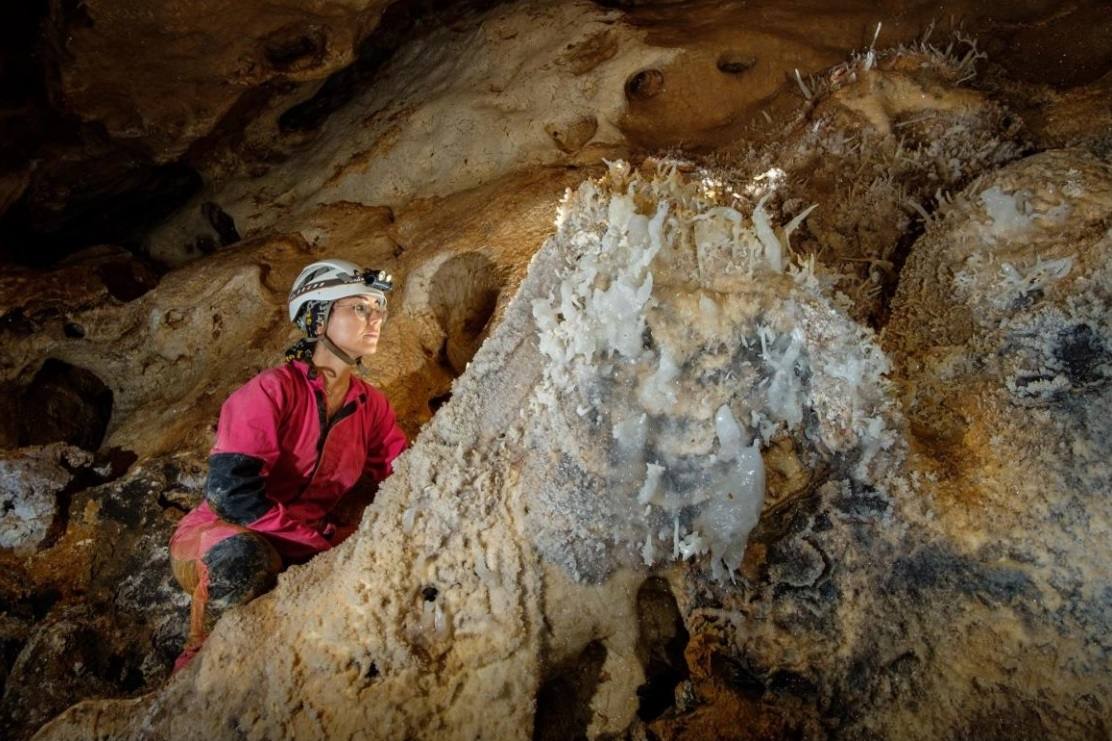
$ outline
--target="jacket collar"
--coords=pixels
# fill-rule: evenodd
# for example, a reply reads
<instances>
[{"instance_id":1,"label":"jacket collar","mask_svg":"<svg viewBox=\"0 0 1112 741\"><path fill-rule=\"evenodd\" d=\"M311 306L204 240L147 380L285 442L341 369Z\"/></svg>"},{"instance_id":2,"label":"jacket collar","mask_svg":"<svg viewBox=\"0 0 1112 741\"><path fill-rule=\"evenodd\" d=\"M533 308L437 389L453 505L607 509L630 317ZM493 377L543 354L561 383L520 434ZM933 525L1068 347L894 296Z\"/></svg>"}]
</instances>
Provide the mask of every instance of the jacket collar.
<instances>
[{"instance_id":1,"label":"jacket collar","mask_svg":"<svg viewBox=\"0 0 1112 741\"><path fill-rule=\"evenodd\" d=\"M310 364L300 359L295 359L287 363L296 371L296 375L312 388L324 392L324 379L313 370ZM355 401L361 404L366 402L367 395L363 387L363 380L356 374L352 372L351 381L344 400L344 404Z\"/></svg>"}]
</instances>

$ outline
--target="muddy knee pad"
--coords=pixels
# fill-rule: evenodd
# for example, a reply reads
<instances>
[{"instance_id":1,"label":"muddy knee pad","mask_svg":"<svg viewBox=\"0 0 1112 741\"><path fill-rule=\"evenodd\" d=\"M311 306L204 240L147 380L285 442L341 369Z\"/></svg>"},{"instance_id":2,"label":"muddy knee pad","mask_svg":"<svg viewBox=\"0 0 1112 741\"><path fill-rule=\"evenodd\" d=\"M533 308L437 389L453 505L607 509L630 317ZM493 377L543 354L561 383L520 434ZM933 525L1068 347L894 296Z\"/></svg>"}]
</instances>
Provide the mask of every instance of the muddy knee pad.
<instances>
[{"instance_id":1,"label":"muddy knee pad","mask_svg":"<svg viewBox=\"0 0 1112 741\"><path fill-rule=\"evenodd\" d=\"M224 539L212 547L202 558L207 570L207 589L209 606L217 612L250 601L271 588L281 567L281 559L273 547L261 536L255 533L243 532Z\"/></svg>"}]
</instances>

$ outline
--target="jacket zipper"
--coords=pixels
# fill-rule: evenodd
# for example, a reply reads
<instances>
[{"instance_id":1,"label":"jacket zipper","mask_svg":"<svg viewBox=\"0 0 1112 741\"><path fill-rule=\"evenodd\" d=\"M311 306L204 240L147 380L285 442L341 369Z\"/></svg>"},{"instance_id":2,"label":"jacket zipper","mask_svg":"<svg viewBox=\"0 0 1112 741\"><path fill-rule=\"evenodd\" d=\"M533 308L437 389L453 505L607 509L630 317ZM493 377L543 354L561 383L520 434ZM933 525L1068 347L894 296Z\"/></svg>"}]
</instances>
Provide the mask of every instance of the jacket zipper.
<instances>
[{"instance_id":1,"label":"jacket zipper","mask_svg":"<svg viewBox=\"0 0 1112 741\"><path fill-rule=\"evenodd\" d=\"M331 420L327 420L327 411L323 393L314 388L314 395L317 403L318 415L320 426L320 433L317 446L317 457L305 488L306 490L312 484L322 461L327 437L333 427L340 421L354 413L356 406L355 402L350 402L339 409Z\"/></svg>"}]
</instances>

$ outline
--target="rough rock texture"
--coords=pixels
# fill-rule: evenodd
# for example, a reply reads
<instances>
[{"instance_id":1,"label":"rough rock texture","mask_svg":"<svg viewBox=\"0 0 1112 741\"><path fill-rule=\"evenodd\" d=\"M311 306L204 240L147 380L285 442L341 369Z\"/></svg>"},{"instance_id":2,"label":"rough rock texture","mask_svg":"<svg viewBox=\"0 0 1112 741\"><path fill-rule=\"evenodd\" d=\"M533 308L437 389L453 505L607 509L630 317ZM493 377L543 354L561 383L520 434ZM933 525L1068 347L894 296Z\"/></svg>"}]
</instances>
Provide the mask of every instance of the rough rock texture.
<instances>
[{"instance_id":1,"label":"rough rock texture","mask_svg":"<svg viewBox=\"0 0 1112 741\"><path fill-rule=\"evenodd\" d=\"M96 123L3 172L0 209L54 236L25 254L49 269L4 269L0 283L0 445L6 448L63 440L99 454L64 492L44 549L0 558L0 735L22 739L74 700L109 695L134 699L77 705L43 736L367 736L544 738L1108 737L1106 438L1108 158L1108 9L1081 3L968 8L965 30L944 29L937 4L652 3L625 10L524 2L428 8L395 4L342 70L261 71L260 85L228 83L225 50L193 63L134 48L134 67L196 74L177 118L130 81L112 98L119 60L87 54L108 37L82 26L67 84L109 91L83 102L122 126L108 135ZM196 501L218 404L293 339L281 313L288 281L303 263L333 253L402 275L370 378L388 393L411 434L441 410L349 546L285 575L277 593L225 618L195 670L153 695L181 641L186 604L167 571L165 541L177 517ZM54 258L132 231L199 189L201 193L149 240L170 271L103 244L56 265ZM202 40L227 34L217 13L180 19ZM566 188L572 188L554 239L530 267ZM92 4L114 34L127 19L108 1ZM3 100L3 125L41 121ZM666 147L708 156L694 159L640 160ZM84 4L59 3L51 16L80 20ZM183 160L152 164L196 136ZM638 163L606 174L600 156ZM250 31L231 40L238 50L262 37ZM0 247L16 252L5 220Z\"/></svg>"},{"instance_id":2,"label":"rough rock texture","mask_svg":"<svg viewBox=\"0 0 1112 741\"><path fill-rule=\"evenodd\" d=\"M356 45L374 28L387 3L362 0L342 2L188 2L163 0L138 7L106 0L71 3L52 1L49 22L61 106L83 119L101 124L111 137L136 141L153 153L158 161L174 160L196 139L208 134L243 96L265 85L278 82L320 80L352 61Z\"/></svg>"},{"instance_id":3,"label":"rough rock texture","mask_svg":"<svg viewBox=\"0 0 1112 741\"><path fill-rule=\"evenodd\" d=\"M307 218L320 242L312 245L298 235L261 239L166 275L154 290L113 293L87 264L40 274L34 291L19 288L25 274L13 273L5 323L0 324L5 350L0 360L0 379L13 400L24 395L46 362L53 360L87 371L112 392L111 419L104 434L104 445L132 451L142 457L183 449L206 451L217 409L232 389L275 361L297 335L283 314L288 286L304 264L342 248L347 258L402 275L385 330L384 349L368 363L371 378L391 395L410 434L432 415L427 403L444 395L499 307L509 299L502 289L519 281L531 252L551 227L552 206L562 190L582 177L559 169L516 176L442 200L420 201L395 214L349 204L332 204L313 211ZM103 273L124 284L126 276L116 267ZM445 311L446 286L451 286L452 312Z\"/></svg>"},{"instance_id":4,"label":"rough rock texture","mask_svg":"<svg viewBox=\"0 0 1112 741\"><path fill-rule=\"evenodd\" d=\"M829 10L827 3L805 2L788 9L779 2L665 7L628 14L584 0L556 4L526 0L482 10L451 10L447 25L430 24L374 71L374 84L360 87L348 77L322 89L318 105L269 109L248 126L234 151L219 150L196 160L206 186L172 218L150 233L148 247L155 258L175 265L229 242L227 226L248 237L274 229L304 231L304 213L320 204L345 202L396 209L415 198L447 195L513 172L543 165L564 166L674 148L701 152L781 134L797 109L795 72L807 78L843 61L849 51L867 45L881 20L880 44L914 43L939 13L934 3L886 3ZM894 112L897 133L909 134L902 154L946 129L928 124L901 133L922 104L905 100ZM1029 22L1053 23L1051 9L1035 7L1017 15ZM351 99L326 119L315 113L343 95ZM954 175L940 157L943 179L931 188L950 187ZM964 47L957 58L967 55L963 75L971 73L977 53ZM1011 22L1012 11L994 13L993 23ZM936 105L931 110L954 113L954 106Z\"/></svg>"},{"instance_id":5,"label":"rough rock texture","mask_svg":"<svg viewBox=\"0 0 1112 741\"><path fill-rule=\"evenodd\" d=\"M46 538L58 514L60 493L72 482L74 470L88 464L92 458L87 452L58 443L41 448L20 449L11 454L0 455L0 548L20 552L32 551Z\"/></svg>"},{"instance_id":6,"label":"rough rock texture","mask_svg":"<svg viewBox=\"0 0 1112 741\"><path fill-rule=\"evenodd\" d=\"M318 127L293 132L310 138L282 162L261 165L267 176L260 180L258 170L219 172L211 185L150 237L150 254L172 264L199 255L198 240L220 243L220 236L204 212L205 203L216 203L246 237L269 229L299 229L308 242L316 241L304 215L321 204L347 203L398 209L413 199L441 196L471 188L508 173L538 166L592 162L624 145L624 137L615 124L625 106L624 82L639 69L664 64L676 51L647 46L636 29L617 23L621 14L584 1L556 4L527 1L467 15L402 47L377 74L375 82ZM271 128L254 134L270 142L290 137L276 120ZM558 109L548 106L553 99L563 100Z\"/></svg>"},{"instance_id":7,"label":"rough rock texture","mask_svg":"<svg viewBox=\"0 0 1112 741\"><path fill-rule=\"evenodd\" d=\"M558 717L565 732L670 738L1102 737L1108 734L1107 501L1107 436L1095 417L1108 402L1105 374L1109 167L1083 152L1055 152L1028 158L970 185L934 218L913 248L883 339L893 364L893 388L869 376L885 356L805 254L791 259L791 224L768 216L760 190L734 198L711 172L650 165L632 176L623 167L567 196L557 227L501 320L348 544L284 575L275 591L223 619L196 663L157 693L124 703L82 703L45 728L40 737L125 736L208 737L228 732L267 737L521 737ZM636 407L615 388L634 387L658 385L677 400L654 412L652 393L634 396L657 415L648 439L665 468L685 465L672 446L719 459L738 440L758 439L770 478L768 499L736 575L717 570L730 559L692 536L710 532L698 517L717 500L713 491L678 505L671 554L630 559L640 520L649 459L633 460L628 492L606 481L626 432L597 416ZM650 685L649 616L643 585L653 572L667 578L689 640L671 708L661 715L638 689ZM929 426L966 405L971 422L942 436ZM739 383L713 369L713 346L744 348L761 350L723 356ZM555 516L573 540L567 552L546 533ZM689 360L682 376L667 367L666 350ZM732 429L712 410L722 402L731 409ZM581 503L623 501L606 513ZM550 492L572 480L580 482L562 498ZM558 446L576 447L569 467ZM1046 437L1062 444L1040 456Z\"/></svg>"},{"instance_id":8,"label":"rough rock texture","mask_svg":"<svg viewBox=\"0 0 1112 741\"><path fill-rule=\"evenodd\" d=\"M45 548L23 556L0 552L0 566L20 584L3 584L3 609L8 623L0 628L0 642L10 659L0 700L0 733L7 738L24 738L49 719L81 698L96 696L128 696L163 681L184 640L188 619L188 599L171 576L166 542L178 518L199 501L204 469L200 457L178 456L149 461L117 480L89 487L73 495L64 532ZM116 476L126 461L106 460L93 465L94 480Z\"/></svg>"}]
</instances>

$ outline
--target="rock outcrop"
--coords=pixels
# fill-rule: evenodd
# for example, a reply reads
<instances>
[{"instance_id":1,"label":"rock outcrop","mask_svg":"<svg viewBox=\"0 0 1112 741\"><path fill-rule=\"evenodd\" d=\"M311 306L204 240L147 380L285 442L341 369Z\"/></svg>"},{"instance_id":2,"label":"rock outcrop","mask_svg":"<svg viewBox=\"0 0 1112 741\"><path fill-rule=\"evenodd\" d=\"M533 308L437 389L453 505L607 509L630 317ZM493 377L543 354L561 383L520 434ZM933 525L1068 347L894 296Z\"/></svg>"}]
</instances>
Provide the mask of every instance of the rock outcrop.
<instances>
[{"instance_id":1,"label":"rock outcrop","mask_svg":"<svg viewBox=\"0 0 1112 741\"><path fill-rule=\"evenodd\" d=\"M652 3L368 3L224 8L206 17L160 0L144 15L100 1L50 4L54 98L76 130L0 174L0 245L26 263L0 275L0 469L0 735L23 740L42 727L40 738L349 737L384 738L1107 738L1110 722L1108 529L1109 225L1112 221L1107 55L1097 44L1062 44L1061 63L1041 69L1021 52L1112 26L1101 7L970 9L964 29L932 30L936 3L886 3L880 10ZM185 630L187 601L168 572L166 542L178 518L199 500L218 404L295 338L283 315L287 285L304 263L333 253L400 275L380 351L366 365L415 441L349 543L283 574L274 592L226 615L191 668L167 677ZM182 200L187 204L149 233L100 225L155 222Z\"/></svg>"},{"instance_id":2,"label":"rock outcrop","mask_svg":"<svg viewBox=\"0 0 1112 741\"><path fill-rule=\"evenodd\" d=\"M974 181L938 212L913 247L880 343L791 238L807 221L769 216L768 190L788 191L744 171L691 169L664 162L632 171L623 164L566 196L554 235L538 253L501 322L454 385L452 398L422 432L351 542L283 575L275 591L223 619L195 664L155 694L122 703L84 702L46 727L41 738L78 738L91 728L110 736L208 737L228 731L275 738L361 734L368 737L507 738L558 733L686 738L727 737L1099 737L1107 732L1107 563L1106 440L1098 417L1106 404L1107 224L1112 211L1110 167L1084 152L1052 152L1025 159ZM667 621L672 603L688 641L682 665L664 648L682 633ZM768 470L768 498L754 527L756 478ZM889 73L862 62L852 72L882 80ZM747 176L760 185L747 193L727 186Z\"/></svg>"},{"instance_id":3,"label":"rock outcrop","mask_svg":"<svg viewBox=\"0 0 1112 741\"><path fill-rule=\"evenodd\" d=\"M356 0L340 3L186 2L167 0L146 4L140 9L112 1L90 0L78 3L52 2L48 26L58 87L55 92L60 106L87 121L98 123L113 138L130 140L149 150L161 162L177 159L195 141L208 135L240 100L269 86L322 80L353 61L357 45L374 29L388 3L380 0Z\"/></svg>"}]
</instances>

